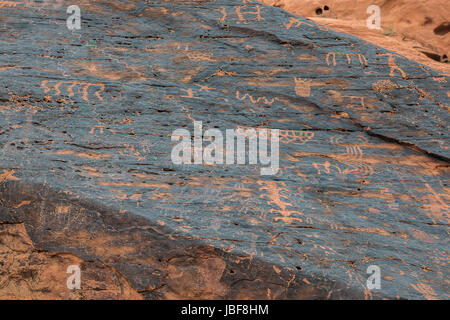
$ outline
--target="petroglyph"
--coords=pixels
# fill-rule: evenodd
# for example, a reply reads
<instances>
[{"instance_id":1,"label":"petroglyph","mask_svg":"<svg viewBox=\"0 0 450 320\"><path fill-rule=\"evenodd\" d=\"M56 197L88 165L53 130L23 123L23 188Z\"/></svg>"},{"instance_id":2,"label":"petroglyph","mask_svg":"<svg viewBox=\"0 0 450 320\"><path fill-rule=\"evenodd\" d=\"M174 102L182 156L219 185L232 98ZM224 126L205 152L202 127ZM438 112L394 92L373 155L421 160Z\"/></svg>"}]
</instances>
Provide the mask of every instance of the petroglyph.
<instances>
[{"instance_id":1,"label":"petroglyph","mask_svg":"<svg viewBox=\"0 0 450 320\"><path fill-rule=\"evenodd\" d=\"M277 213L281 215L281 217L275 217L273 221L281 221L285 223L291 223L295 221L302 222L303 220L296 216L301 216L304 214L296 210L288 210L289 207L292 207L292 203L288 202L289 198L287 194L289 191L285 183L284 182L268 181L257 181L260 186L259 190L266 193L260 195L261 198L268 198L269 200L267 204L276 208L271 208L270 211L272 213Z\"/></svg>"},{"instance_id":2,"label":"petroglyph","mask_svg":"<svg viewBox=\"0 0 450 320\"><path fill-rule=\"evenodd\" d=\"M407 79L407 76L405 72L397 65L396 61L396 57L400 57L400 56L390 53L387 53L383 54L377 54L380 56L386 56L387 58L387 62L390 69L390 77L394 77L396 71L400 72L401 75L403 79Z\"/></svg>"},{"instance_id":3,"label":"petroglyph","mask_svg":"<svg viewBox=\"0 0 450 320\"><path fill-rule=\"evenodd\" d=\"M214 9L217 11L219 11L222 15L222 17L217 20L221 23L225 23L225 21L227 17L227 12L225 7L223 7L219 9Z\"/></svg>"},{"instance_id":4,"label":"petroglyph","mask_svg":"<svg viewBox=\"0 0 450 320\"><path fill-rule=\"evenodd\" d=\"M238 24L242 23L244 24L248 24L248 22L244 17L244 15L253 15L254 17L253 18L257 20L255 21L261 21L265 19L261 17L261 12L262 6L259 5L249 0L243 0L243 6L237 6L235 10L238 20L235 22ZM241 10L245 8L254 9L254 11L246 11L244 12Z\"/></svg>"},{"instance_id":5,"label":"petroglyph","mask_svg":"<svg viewBox=\"0 0 450 320\"><path fill-rule=\"evenodd\" d=\"M19 4L22 4L23 2L7 1L0 1L0 8L7 7L15 7Z\"/></svg>"},{"instance_id":6,"label":"petroglyph","mask_svg":"<svg viewBox=\"0 0 450 320\"><path fill-rule=\"evenodd\" d=\"M267 105L272 105L275 101L275 99L273 98L269 100L265 96L261 97L255 98L251 95L247 93L241 96L239 90L237 90L236 93L236 99L242 101L247 99L254 104L258 104L262 102L263 103Z\"/></svg>"},{"instance_id":7,"label":"petroglyph","mask_svg":"<svg viewBox=\"0 0 450 320\"><path fill-rule=\"evenodd\" d=\"M284 27L289 30L290 29L293 27L300 27L303 25L305 25L311 28L315 28L316 27L323 31L329 30L328 29L328 27L319 25L315 26L312 22L307 21L292 17L291 16L288 23L283 23Z\"/></svg>"},{"instance_id":8,"label":"petroglyph","mask_svg":"<svg viewBox=\"0 0 450 320\"><path fill-rule=\"evenodd\" d=\"M332 62L333 66L337 66L336 57L339 56L345 56L347 60L347 64L350 65L352 64L352 57L356 57L358 60L360 65L363 66L368 66L368 64L367 59L364 54L358 53L349 53L335 52L331 52L326 54L326 62L329 67L330 63L330 57L332 57Z\"/></svg>"},{"instance_id":9,"label":"petroglyph","mask_svg":"<svg viewBox=\"0 0 450 320\"><path fill-rule=\"evenodd\" d=\"M0 10L0 48L0 222L23 221L39 249L78 252L86 260L106 261L117 268L146 299L181 298L253 298L370 299L387 298L422 299L426 297L450 298L443 284L448 277L446 241L449 215L448 162L448 77L360 39L320 27L306 19L254 1L174 1L128 2L114 0L89 2L82 9L87 18L81 33L68 31L57 10L22 10L23 5ZM249 163L233 165L209 164L175 165L171 158L171 133L178 129L187 129L186 142L195 142L195 120L217 132L235 128L248 139L237 137L233 155L238 156L238 138L250 149L250 139L273 133L280 139L278 174L261 177L258 167ZM366 264L378 264L383 272L383 290L368 292L365 286ZM217 137L207 132L199 141L212 152ZM260 145L252 144L253 156ZM6 290L0 285L0 298Z\"/></svg>"},{"instance_id":10,"label":"petroglyph","mask_svg":"<svg viewBox=\"0 0 450 320\"><path fill-rule=\"evenodd\" d=\"M440 222L449 224L450 220L450 188L444 188L447 192L438 193L427 183L425 183L426 190L428 191L424 198L428 203L425 209L427 214L434 223L438 223Z\"/></svg>"},{"instance_id":11,"label":"petroglyph","mask_svg":"<svg viewBox=\"0 0 450 320\"><path fill-rule=\"evenodd\" d=\"M287 144L293 144L302 145L313 139L315 135L315 133L310 131L292 130L280 130L280 142Z\"/></svg>"},{"instance_id":12,"label":"petroglyph","mask_svg":"<svg viewBox=\"0 0 450 320\"><path fill-rule=\"evenodd\" d=\"M186 94L181 96L183 98L188 98L192 99L193 98L197 98L194 96L193 89L191 88L187 89L181 89L181 90L186 92Z\"/></svg>"},{"instance_id":13,"label":"petroglyph","mask_svg":"<svg viewBox=\"0 0 450 320\"><path fill-rule=\"evenodd\" d=\"M235 21L236 24L248 24L249 20L254 20L259 22L265 20L262 16L262 10L263 6L250 2L245 2L244 0L244 5L235 7L236 20ZM225 23L228 17L227 8L223 7L215 10L220 12L223 15L217 20L221 23Z\"/></svg>"},{"instance_id":14,"label":"petroglyph","mask_svg":"<svg viewBox=\"0 0 450 320\"><path fill-rule=\"evenodd\" d=\"M294 78L295 84L295 91L298 96L303 97L308 97L312 94L311 93L312 80L306 79Z\"/></svg>"},{"instance_id":15,"label":"petroglyph","mask_svg":"<svg viewBox=\"0 0 450 320\"><path fill-rule=\"evenodd\" d=\"M315 162L311 164L316 168L318 176L324 173L331 176L339 175L344 176L352 174L357 177L365 177L373 175L373 171L372 167L368 165L361 162L357 162L347 161L344 163L336 162L338 163L332 163L328 160L322 163Z\"/></svg>"},{"instance_id":16,"label":"petroglyph","mask_svg":"<svg viewBox=\"0 0 450 320\"><path fill-rule=\"evenodd\" d=\"M74 89L77 89L79 93L81 89L82 99L90 103L89 96L89 88L93 87L97 90L93 93L98 100L103 101L103 96L102 98L101 93L105 90L105 86L102 84L91 83L87 82L67 81L47 80L41 81L41 85L44 89L44 93L48 93L53 90L56 96L61 95L61 90L64 90L60 87L66 88L65 89L68 94L68 97L73 97L75 94Z\"/></svg>"},{"instance_id":17,"label":"petroglyph","mask_svg":"<svg viewBox=\"0 0 450 320\"><path fill-rule=\"evenodd\" d=\"M411 80L412 88L415 90L420 94L420 97L421 99L426 98L430 100L440 107L441 108L449 112L450 112L450 106L448 106L444 105L439 102L428 93L422 89L421 89L414 85L414 84Z\"/></svg>"},{"instance_id":18,"label":"petroglyph","mask_svg":"<svg viewBox=\"0 0 450 320\"><path fill-rule=\"evenodd\" d=\"M6 181L16 181L20 180L20 179L14 176L14 174L15 170L11 169L7 169L9 170L4 170L3 173L0 174L0 183Z\"/></svg>"},{"instance_id":19,"label":"petroglyph","mask_svg":"<svg viewBox=\"0 0 450 320\"><path fill-rule=\"evenodd\" d=\"M185 92L185 94L180 96L180 97L185 98L194 99L198 98L197 94L201 94L202 92L206 93L210 93L212 90L216 90L216 88L210 87L207 85L194 84L199 88L192 89L194 88L184 89L180 89Z\"/></svg>"},{"instance_id":20,"label":"petroglyph","mask_svg":"<svg viewBox=\"0 0 450 320\"><path fill-rule=\"evenodd\" d=\"M333 163L328 160L322 163L314 162L313 165L316 169L319 175L323 173L330 175L337 174L345 176L351 174L355 176L373 176L374 170L372 166L364 161L364 154L363 149L359 143L354 143L350 144L342 142L343 136L333 136L329 139L331 144L345 148L345 154L330 154L326 156L334 159ZM367 143L367 138L363 136L358 136L362 143Z\"/></svg>"},{"instance_id":21,"label":"petroglyph","mask_svg":"<svg viewBox=\"0 0 450 320\"><path fill-rule=\"evenodd\" d=\"M199 87L199 90L197 91L202 92L210 92L210 90L214 90L217 88L212 88L207 85L203 85L197 84L195 85Z\"/></svg>"},{"instance_id":22,"label":"petroglyph","mask_svg":"<svg viewBox=\"0 0 450 320\"><path fill-rule=\"evenodd\" d=\"M361 96L343 96L343 98L349 98L351 101L356 100L358 101L358 106L359 104L362 108L366 108L365 103L365 97Z\"/></svg>"},{"instance_id":23,"label":"petroglyph","mask_svg":"<svg viewBox=\"0 0 450 320\"><path fill-rule=\"evenodd\" d=\"M279 132L279 142L286 144L291 144L302 145L310 141L314 138L315 134L314 132L301 130L285 130L281 129ZM259 128L243 127L239 126L236 130L238 133L243 135L247 138L258 138L259 134L261 134L261 138L270 139L270 130L265 130L260 133L263 128Z\"/></svg>"}]
</instances>

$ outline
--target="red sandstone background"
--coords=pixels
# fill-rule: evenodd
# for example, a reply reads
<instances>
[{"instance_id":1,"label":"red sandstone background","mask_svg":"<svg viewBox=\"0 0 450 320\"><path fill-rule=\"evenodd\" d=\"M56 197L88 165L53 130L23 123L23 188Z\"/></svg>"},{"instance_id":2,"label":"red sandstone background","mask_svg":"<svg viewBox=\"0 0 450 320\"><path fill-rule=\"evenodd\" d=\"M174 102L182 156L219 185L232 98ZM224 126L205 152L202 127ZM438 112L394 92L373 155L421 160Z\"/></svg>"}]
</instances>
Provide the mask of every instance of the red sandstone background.
<instances>
[{"instance_id":1,"label":"red sandstone background","mask_svg":"<svg viewBox=\"0 0 450 320\"><path fill-rule=\"evenodd\" d=\"M307 0L262 0L264 3L282 8L292 13L310 18L320 25L325 25L333 29L358 36L370 42L396 52L416 61L448 74L450 70L450 65L447 60L450 55L450 12L449 1L444 0ZM370 5L378 5L381 10L381 30L369 30L366 25L366 20L370 15L365 12Z\"/></svg>"}]
</instances>

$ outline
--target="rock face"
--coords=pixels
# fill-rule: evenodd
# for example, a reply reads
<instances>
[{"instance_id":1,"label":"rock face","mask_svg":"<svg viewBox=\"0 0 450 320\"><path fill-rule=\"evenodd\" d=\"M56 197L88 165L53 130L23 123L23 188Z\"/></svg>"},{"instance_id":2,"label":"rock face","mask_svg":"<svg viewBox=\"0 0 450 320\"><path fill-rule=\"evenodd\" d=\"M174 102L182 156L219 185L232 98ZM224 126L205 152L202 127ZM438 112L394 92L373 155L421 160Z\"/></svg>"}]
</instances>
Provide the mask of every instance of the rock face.
<instances>
[{"instance_id":1,"label":"rock face","mask_svg":"<svg viewBox=\"0 0 450 320\"><path fill-rule=\"evenodd\" d=\"M448 231L449 217L449 76L354 37L331 30L278 8L247 0L189 1L76 1L81 9L82 29L70 31L66 26L66 5L53 7L31 2L0 1L0 185L0 255L0 297L5 298L145 298L149 299L198 298L326 299L363 298L449 299ZM171 159L173 130L182 129L194 132L193 121L202 121L204 129L280 129L280 170L273 176L261 176L259 165L175 165ZM68 264L82 265L81 291L69 291L65 288ZM381 269L381 290L367 289L367 268L373 264ZM12 264L17 258L27 262L19 270ZM46 266L53 266L54 278L45 275ZM50 279L45 287L40 279Z\"/></svg>"},{"instance_id":2,"label":"rock face","mask_svg":"<svg viewBox=\"0 0 450 320\"><path fill-rule=\"evenodd\" d=\"M443 71L449 74L450 70L449 60L450 52L450 9L446 0L399 0L395 1L383 0L306 0L302 1L292 0L263 0L262 2L282 8L292 13L312 18L318 24L345 32L350 33L395 52L399 53L419 62ZM369 30L366 26L366 21L371 14L367 14L367 8L372 5L380 6L381 30Z\"/></svg>"}]
</instances>

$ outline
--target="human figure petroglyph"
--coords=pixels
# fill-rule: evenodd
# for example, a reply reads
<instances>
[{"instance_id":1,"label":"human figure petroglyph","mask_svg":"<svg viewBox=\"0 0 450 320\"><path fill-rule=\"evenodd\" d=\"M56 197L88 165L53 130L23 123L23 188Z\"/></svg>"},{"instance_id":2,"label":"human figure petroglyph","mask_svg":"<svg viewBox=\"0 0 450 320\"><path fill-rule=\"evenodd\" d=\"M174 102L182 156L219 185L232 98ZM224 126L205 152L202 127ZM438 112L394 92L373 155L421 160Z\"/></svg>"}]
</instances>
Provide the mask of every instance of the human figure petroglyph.
<instances>
[{"instance_id":1,"label":"human figure petroglyph","mask_svg":"<svg viewBox=\"0 0 450 320\"><path fill-rule=\"evenodd\" d=\"M103 97L99 94L104 91L105 87L103 84L98 84L86 82L68 81L49 80L45 80L41 82L42 87L44 87L44 93L48 93L53 89L56 95L61 95L61 89L60 89L62 85L68 85L66 89L69 97L73 97L75 95L74 88L77 86L78 90L82 89L82 96L83 100L89 102L89 96L88 98L89 93L88 91L90 87L96 87L98 88L94 94L98 99L98 100L103 101Z\"/></svg>"},{"instance_id":2,"label":"human figure petroglyph","mask_svg":"<svg viewBox=\"0 0 450 320\"><path fill-rule=\"evenodd\" d=\"M247 93L240 97L240 93L238 89L236 92L236 99L242 101L248 98L253 104L258 104L262 102L265 104L270 105L272 105L273 104L275 100L274 98L269 100L265 96L256 98L256 99L251 95Z\"/></svg>"},{"instance_id":3,"label":"human figure petroglyph","mask_svg":"<svg viewBox=\"0 0 450 320\"><path fill-rule=\"evenodd\" d=\"M217 9L215 10L218 11L223 15L221 16L223 17L219 18L219 22L221 23L225 23L225 21L227 17L227 12L225 7L221 7L223 8Z\"/></svg>"},{"instance_id":4,"label":"human figure petroglyph","mask_svg":"<svg viewBox=\"0 0 450 320\"><path fill-rule=\"evenodd\" d=\"M333 65L333 66L337 66L336 60L336 56L340 56L342 55L346 56L349 66L352 62L352 56L357 57L359 61L362 66L368 66L368 62L367 59L364 54L358 53L345 53L335 52L331 52L326 54L326 62L329 67L330 63L330 56L332 56L333 60L332 59Z\"/></svg>"},{"instance_id":5,"label":"human figure petroglyph","mask_svg":"<svg viewBox=\"0 0 450 320\"><path fill-rule=\"evenodd\" d=\"M236 22L236 24L241 24L239 23L247 24L249 24L248 23L247 19L244 18L244 14L247 15L255 15L256 20L259 21L265 20L261 15L261 10L262 6L258 5L255 6L256 11L252 12L242 12L241 9L242 8L247 6L242 6L236 7L235 11L238 18L238 19Z\"/></svg>"},{"instance_id":6,"label":"human figure petroglyph","mask_svg":"<svg viewBox=\"0 0 450 320\"><path fill-rule=\"evenodd\" d=\"M261 21L265 20L262 16L262 10L263 6L251 2L247 2L243 1L244 5L235 8L235 12L237 17L236 24L248 24L249 19L246 19L246 16L251 15L253 15L255 20L257 21ZM215 10L220 12L223 15L218 19L220 23L225 23L228 17L227 8L223 7ZM244 8L252 8L256 11L249 11L246 9L243 11ZM253 4L250 7L249 4Z\"/></svg>"},{"instance_id":7,"label":"human figure petroglyph","mask_svg":"<svg viewBox=\"0 0 450 320\"><path fill-rule=\"evenodd\" d=\"M396 57L400 57L401 56L394 54L390 53L386 53L384 54L379 54L379 56L387 56L388 64L388 65L390 69L390 77L394 77L395 70L401 73L403 79L407 79L407 75L406 74L396 63Z\"/></svg>"}]
</instances>

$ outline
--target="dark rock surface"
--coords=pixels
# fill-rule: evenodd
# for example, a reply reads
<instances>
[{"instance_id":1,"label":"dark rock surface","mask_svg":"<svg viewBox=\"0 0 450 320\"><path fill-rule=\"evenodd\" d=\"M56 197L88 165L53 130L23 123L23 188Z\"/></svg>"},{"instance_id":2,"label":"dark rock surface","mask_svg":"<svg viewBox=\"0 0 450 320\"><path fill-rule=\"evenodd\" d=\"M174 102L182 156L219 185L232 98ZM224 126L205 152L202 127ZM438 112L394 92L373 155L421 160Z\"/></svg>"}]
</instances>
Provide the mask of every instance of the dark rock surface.
<instances>
[{"instance_id":1,"label":"dark rock surface","mask_svg":"<svg viewBox=\"0 0 450 320\"><path fill-rule=\"evenodd\" d=\"M17 224L23 222L35 246L47 250L72 252L82 259L97 259L121 272L136 290L148 298L401 298L418 299L449 298L448 232L449 216L449 77L349 35L319 28L312 22L258 2L246 0L200 1L91 1L76 1L82 11L82 30L71 31L66 28L66 3L61 7L44 6L34 1L16 2L0 1L0 222ZM280 172L274 176L260 176L260 166L216 165L174 165L170 159L172 131L184 127L193 132L193 120L202 121L205 129L265 128L280 129ZM382 277L382 290L366 290L367 266L379 265Z\"/></svg>"}]
</instances>

